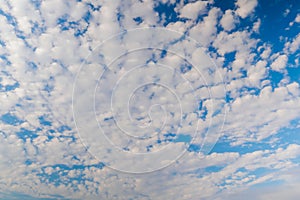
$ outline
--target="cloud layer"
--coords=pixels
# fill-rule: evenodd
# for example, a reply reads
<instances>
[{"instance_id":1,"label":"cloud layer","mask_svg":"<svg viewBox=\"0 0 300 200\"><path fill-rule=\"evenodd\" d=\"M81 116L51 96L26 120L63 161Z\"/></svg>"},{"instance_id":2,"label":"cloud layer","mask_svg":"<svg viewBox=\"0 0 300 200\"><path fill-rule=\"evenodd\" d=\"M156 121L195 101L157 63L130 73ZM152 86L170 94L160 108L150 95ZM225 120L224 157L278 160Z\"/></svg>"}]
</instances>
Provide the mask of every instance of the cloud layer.
<instances>
[{"instance_id":1,"label":"cloud layer","mask_svg":"<svg viewBox=\"0 0 300 200\"><path fill-rule=\"evenodd\" d=\"M294 198L298 193L295 187L276 192L268 186L275 183L286 188L290 185L299 185L299 180L293 177L299 165L300 148L298 138L300 109L299 66L299 34L292 31L299 25L299 16L292 11L285 14L291 34L281 35L282 41L274 44L264 38L266 20L257 10L261 6L258 1L242 0L234 1L229 8L212 1L199 1L188 3L169 1L33 1L25 0L19 1L7 0L0 4L0 100L0 198L17 198L102 199L230 199L247 195L257 199L284 197ZM117 152L102 135L98 125L114 145L121 147ZM136 175L119 171L149 172L155 168L155 172ZM262 193L261 185L265 187L268 194ZM168 167L157 171L162 165ZM127 131L130 135L121 135Z\"/></svg>"}]
</instances>

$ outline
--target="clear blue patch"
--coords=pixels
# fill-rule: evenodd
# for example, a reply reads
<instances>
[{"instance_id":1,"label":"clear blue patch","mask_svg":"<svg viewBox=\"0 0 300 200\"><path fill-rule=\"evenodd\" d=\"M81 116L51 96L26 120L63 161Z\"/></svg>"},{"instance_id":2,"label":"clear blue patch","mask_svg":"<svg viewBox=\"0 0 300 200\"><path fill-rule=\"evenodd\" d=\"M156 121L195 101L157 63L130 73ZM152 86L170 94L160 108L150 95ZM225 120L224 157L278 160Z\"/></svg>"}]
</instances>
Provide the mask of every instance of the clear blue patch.
<instances>
[{"instance_id":1,"label":"clear blue patch","mask_svg":"<svg viewBox=\"0 0 300 200\"><path fill-rule=\"evenodd\" d=\"M259 1L259 5L257 9L256 15L261 19L260 38L265 42L271 43L273 48L275 52L280 52L284 47L285 42L279 40L280 36L291 36L291 35L295 36L300 30L294 30L297 32L288 32L284 29L289 26L289 22L293 21L299 11L300 6L299 1L295 0L288 0L290 1L282 0L278 0L276 1ZM290 9L291 12L284 18L283 15L286 9Z\"/></svg>"},{"instance_id":2,"label":"clear blue patch","mask_svg":"<svg viewBox=\"0 0 300 200\"><path fill-rule=\"evenodd\" d=\"M12 85L6 85L4 86L0 84L0 91L3 92L13 91L14 90L20 86L18 82L17 82Z\"/></svg>"},{"instance_id":3,"label":"clear blue patch","mask_svg":"<svg viewBox=\"0 0 300 200\"><path fill-rule=\"evenodd\" d=\"M113 115L112 117L105 117L104 120L105 121L113 120L114 119Z\"/></svg>"},{"instance_id":4,"label":"clear blue patch","mask_svg":"<svg viewBox=\"0 0 300 200\"><path fill-rule=\"evenodd\" d=\"M49 80L45 85L44 90L48 92L49 93L53 91L54 87L54 77L52 76L50 76Z\"/></svg>"},{"instance_id":5,"label":"clear blue patch","mask_svg":"<svg viewBox=\"0 0 300 200\"><path fill-rule=\"evenodd\" d=\"M162 50L160 56L160 58L164 58L167 54L167 51L166 50Z\"/></svg>"},{"instance_id":6,"label":"clear blue patch","mask_svg":"<svg viewBox=\"0 0 300 200\"><path fill-rule=\"evenodd\" d=\"M216 143L212 149L209 154L216 153L235 152L242 154L251 153L251 152L269 149L270 150L275 150L278 146L279 144L269 142L273 139L274 139L272 136L263 140L259 142L245 142L244 144L236 146L232 146L231 143L233 141L227 139L225 135L224 137L220 138L218 142Z\"/></svg>"},{"instance_id":7,"label":"clear blue patch","mask_svg":"<svg viewBox=\"0 0 300 200\"><path fill-rule=\"evenodd\" d=\"M300 156L295 157L297 158L292 158L288 160L292 162L292 163L299 164L300 162Z\"/></svg>"},{"instance_id":8,"label":"clear blue patch","mask_svg":"<svg viewBox=\"0 0 300 200\"><path fill-rule=\"evenodd\" d=\"M58 17L57 24L60 27L61 31L74 30L74 36L77 37L84 35L87 30L90 18L91 18L91 15L89 11L87 11L84 16L83 16L81 20L85 21L86 25L85 27L81 27L80 22L81 21L69 21L69 15L64 15L59 18Z\"/></svg>"},{"instance_id":9,"label":"clear blue patch","mask_svg":"<svg viewBox=\"0 0 300 200\"><path fill-rule=\"evenodd\" d=\"M46 30L46 28L35 22L34 22L32 27L31 28L31 33L34 34L39 35L45 32Z\"/></svg>"},{"instance_id":10,"label":"clear blue patch","mask_svg":"<svg viewBox=\"0 0 300 200\"><path fill-rule=\"evenodd\" d=\"M272 187L270 188L277 186L284 185L285 181L284 183L284 180L266 180L268 181L261 182L251 186L251 188L258 188L262 190L265 188L269 188Z\"/></svg>"},{"instance_id":11,"label":"clear blue patch","mask_svg":"<svg viewBox=\"0 0 300 200\"><path fill-rule=\"evenodd\" d=\"M231 92L230 91L226 91L225 99L226 103L230 103L231 102L235 99L231 97Z\"/></svg>"},{"instance_id":12,"label":"clear blue patch","mask_svg":"<svg viewBox=\"0 0 300 200\"><path fill-rule=\"evenodd\" d=\"M91 3L87 3L87 4L92 11L99 11L101 7L100 5L98 6L96 6Z\"/></svg>"},{"instance_id":13,"label":"clear blue patch","mask_svg":"<svg viewBox=\"0 0 300 200\"><path fill-rule=\"evenodd\" d=\"M33 62L28 62L28 66L31 68L29 69L36 70L38 69L38 66Z\"/></svg>"},{"instance_id":14,"label":"clear blue patch","mask_svg":"<svg viewBox=\"0 0 300 200\"><path fill-rule=\"evenodd\" d=\"M127 147L121 148L125 151L129 151L131 150Z\"/></svg>"},{"instance_id":15,"label":"clear blue patch","mask_svg":"<svg viewBox=\"0 0 300 200\"><path fill-rule=\"evenodd\" d=\"M224 56L225 59L224 60L223 68L227 68L228 70L232 70L232 68L231 64L235 59L236 51L234 51L232 52L226 53Z\"/></svg>"},{"instance_id":16,"label":"clear blue patch","mask_svg":"<svg viewBox=\"0 0 300 200\"><path fill-rule=\"evenodd\" d=\"M177 14L174 9L176 7L176 3L174 4L168 3L164 3L160 2L154 7L154 11L156 11L158 13L160 21L161 22L165 20L164 24L163 25L165 26L170 23L173 22L180 21L177 15Z\"/></svg>"},{"instance_id":17,"label":"clear blue patch","mask_svg":"<svg viewBox=\"0 0 300 200\"><path fill-rule=\"evenodd\" d=\"M4 41L0 39L0 45L3 47L7 46L6 45Z\"/></svg>"},{"instance_id":18,"label":"clear blue patch","mask_svg":"<svg viewBox=\"0 0 300 200\"><path fill-rule=\"evenodd\" d=\"M51 134L55 133L55 130L51 129L47 131Z\"/></svg>"},{"instance_id":19,"label":"clear blue patch","mask_svg":"<svg viewBox=\"0 0 300 200\"><path fill-rule=\"evenodd\" d=\"M221 171L224 167L225 166L209 166L211 167L207 167L205 168L205 172L210 173L217 172Z\"/></svg>"},{"instance_id":20,"label":"clear blue patch","mask_svg":"<svg viewBox=\"0 0 300 200\"><path fill-rule=\"evenodd\" d=\"M117 18L117 19L120 25L121 25L121 21L124 19L124 15L121 11L120 13L120 9L118 7Z\"/></svg>"},{"instance_id":21,"label":"clear blue patch","mask_svg":"<svg viewBox=\"0 0 300 200\"><path fill-rule=\"evenodd\" d=\"M53 124L51 122L45 119L45 116L41 116L38 118L41 125L47 126L51 126Z\"/></svg>"},{"instance_id":22,"label":"clear blue patch","mask_svg":"<svg viewBox=\"0 0 300 200\"><path fill-rule=\"evenodd\" d=\"M38 136L39 135L34 132L36 131L31 131L24 128L21 128L21 130L15 134L19 137L17 138L19 138L23 140L25 142L28 138L32 140L33 139L37 138Z\"/></svg>"},{"instance_id":23,"label":"clear blue patch","mask_svg":"<svg viewBox=\"0 0 300 200\"><path fill-rule=\"evenodd\" d=\"M240 70L241 78L246 78L247 76L247 70L246 69L242 69Z\"/></svg>"},{"instance_id":24,"label":"clear blue patch","mask_svg":"<svg viewBox=\"0 0 300 200\"><path fill-rule=\"evenodd\" d=\"M300 83L300 66L296 66L298 67L288 67L286 68L288 73L288 75L290 78L291 82L295 82Z\"/></svg>"},{"instance_id":25,"label":"clear blue patch","mask_svg":"<svg viewBox=\"0 0 300 200\"><path fill-rule=\"evenodd\" d=\"M148 145L146 148L148 153L149 152L150 152L153 147L153 145Z\"/></svg>"},{"instance_id":26,"label":"clear blue patch","mask_svg":"<svg viewBox=\"0 0 300 200\"><path fill-rule=\"evenodd\" d=\"M272 88L274 89L274 88L278 87L278 85L280 82L284 77L285 76L281 73L276 71L271 70L270 69L268 78L270 79Z\"/></svg>"},{"instance_id":27,"label":"clear blue patch","mask_svg":"<svg viewBox=\"0 0 300 200\"><path fill-rule=\"evenodd\" d=\"M221 0L214 0L214 4L213 5L220 8L224 13L227 9L229 9L234 10L235 6L235 0L225 0L227 1Z\"/></svg>"},{"instance_id":28,"label":"clear blue patch","mask_svg":"<svg viewBox=\"0 0 300 200\"><path fill-rule=\"evenodd\" d=\"M18 125L24 122L24 121L21 120L17 117L9 113L5 113L7 114L2 115L0 119L1 121L7 124L12 125Z\"/></svg>"},{"instance_id":29,"label":"clear blue patch","mask_svg":"<svg viewBox=\"0 0 300 200\"><path fill-rule=\"evenodd\" d=\"M133 18L133 19L136 23L138 25L142 23L143 21L144 20L140 17L135 17L137 18Z\"/></svg>"},{"instance_id":30,"label":"clear blue patch","mask_svg":"<svg viewBox=\"0 0 300 200\"><path fill-rule=\"evenodd\" d=\"M164 139L162 140L158 140L157 143L160 144L162 142L172 142L176 143L181 142L187 143L191 142L192 138L190 135L182 134L168 133L163 135Z\"/></svg>"},{"instance_id":31,"label":"clear blue patch","mask_svg":"<svg viewBox=\"0 0 300 200\"><path fill-rule=\"evenodd\" d=\"M197 144L190 144L188 148L188 151L191 152L200 152L201 150L201 145Z\"/></svg>"},{"instance_id":32,"label":"clear blue patch","mask_svg":"<svg viewBox=\"0 0 300 200\"><path fill-rule=\"evenodd\" d=\"M63 125L61 126L57 129L58 131L58 132L62 133L66 131L70 131L71 129L69 126Z\"/></svg>"},{"instance_id":33,"label":"clear blue patch","mask_svg":"<svg viewBox=\"0 0 300 200\"><path fill-rule=\"evenodd\" d=\"M5 88L6 91L10 91L14 90L20 86L18 82L14 83L16 84L10 85L6 85Z\"/></svg>"},{"instance_id":34,"label":"clear blue patch","mask_svg":"<svg viewBox=\"0 0 300 200\"><path fill-rule=\"evenodd\" d=\"M30 0L30 2L34 5L36 9L39 9L41 5L42 1L43 0Z\"/></svg>"},{"instance_id":35,"label":"clear blue patch","mask_svg":"<svg viewBox=\"0 0 300 200\"><path fill-rule=\"evenodd\" d=\"M278 170L263 167L259 167L261 168L258 168L253 171L248 171L249 173L249 175L255 175L257 177L261 177L272 172L276 171Z\"/></svg>"},{"instance_id":36,"label":"clear blue patch","mask_svg":"<svg viewBox=\"0 0 300 200\"><path fill-rule=\"evenodd\" d=\"M276 136L279 139L281 147L285 147L289 145L290 144L296 144L300 145L300 127L297 128L297 125L292 125L292 127L288 128L284 128L280 130ZM300 119L296 120L294 121L299 123L298 120Z\"/></svg>"},{"instance_id":37,"label":"clear blue patch","mask_svg":"<svg viewBox=\"0 0 300 200\"><path fill-rule=\"evenodd\" d=\"M160 143L162 142L166 143L169 142L173 142L175 136L169 135L170 134L165 134L163 139L162 139L156 142Z\"/></svg>"},{"instance_id":38,"label":"clear blue patch","mask_svg":"<svg viewBox=\"0 0 300 200\"><path fill-rule=\"evenodd\" d=\"M181 73L186 73L192 69L192 66L190 65L181 65L180 68Z\"/></svg>"},{"instance_id":39,"label":"clear blue patch","mask_svg":"<svg viewBox=\"0 0 300 200\"><path fill-rule=\"evenodd\" d=\"M83 20L88 23L89 22L91 18L91 14L90 11L87 11L83 17Z\"/></svg>"},{"instance_id":40,"label":"clear blue patch","mask_svg":"<svg viewBox=\"0 0 300 200\"><path fill-rule=\"evenodd\" d=\"M55 136L49 135L47 135L47 141L51 141L54 137Z\"/></svg>"},{"instance_id":41,"label":"clear blue patch","mask_svg":"<svg viewBox=\"0 0 300 200\"><path fill-rule=\"evenodd\" d=\"M54 86L47 83L44 88L44 91L47 91L49 93L53 91L54 87Z\"/></svg>"},{"instance_id":42,"label":"clear blue patch","mask_svg":"<svg viewBox=\"0 0 300 200\"><path fill-rule=\"evenodd\" d=\"M68 22L68 15L63 15L63 16L57 19L57 25L59 25L59 26L62 31L69 30L71 27L69 23Z\"/></svg>"},{"instance_id":43,"label":"clear blue patch","mask_svg":"<svg viewBox=\"0 0 300 200\"><path fill-rule=\"evenodd\" d=\"M171 137L172 138L176 136L176 134L174 133L168 133L163 135L165 136L163 137L167 137L170 138Z\"/></svg>"},{"instance_id":44,"label":"clear blue patch","mask_svg":"<svg viewBox=\"0 0 300 200\"><path fill-rule=\"evenodd\" d=\"M9 13L5 13L1 8L0 10L0 15L4 16L5 17L6 17L7 22L13 26L14 27L14 31L16 36L17 37L23 40L26 45L27 45L29 44L25 41L25 37L22 31L18 29L18 26L17 21L14 16L10 15Z\"/></svg>"},{"instance_id":45,"label":"clear blue patch","mask_svg":"<svg viewBox=\"0 0 300 200\"><path fill-rule=\"evenodd\" d=\"M189 135L182 134L178 134L174 140L175 143L179 142L190 143L192 139L193 138Z\"/></svg>"},{"instance_id":46,"label":"clear blue patch","mask_svg":"<svg viewBox=\"0 0 300 200\"><path fill-rule=\"evenodd\" d=\"M29 159L28 158L25 162L26 165L31 165L33 162Z\"/></svg>"},{"instance_id":47,"label":"clear blue patch","mask_svg":"<svg viewBox=\"0 0 300 200\"><path fill-rule=\"evenodd\" d=\"M8 59L6 55L2 54L1 56L0 54L0 59L2 60L5 65L10 66L11 64L11 63ZM2 70L2 72L3 72L3 71Z\"/></svg>"},{"instance_id":48,"label":"clear blue patch","mask_svg":"<svg viewBox=\"0 0 300 200\"><path fill-rule=\"evenodd\" d=\"M14 26L14 27L18 25L17 24L15 18L7 13L5 13L1 8L0 11L0 15L1 15L5 16L7 21L8 21L8 23Z\"/></svg>"},{"instance_id":49,"label":"clear blue patch","mask_svg":"<svg viewBox=\"0 0 300 200\"><path fill-rule=\"evenodd\" d=\"M205 120L207 116L208 112L208 110L206 106L203 106L203 101L200 101L199 104L198 108L200 112L198 112L198 117L201 119Z\"/></svg>"},{"instance_id":50,"label":"clear blue patch","mask_svg":"<svg viewBox=\"0 0 300 200\"><path fill-rule=\"evenodd\" d=\"M73 155L72 158L72 160L80 161L80 160L77 156Z\"/></svg>"}]
</instances>

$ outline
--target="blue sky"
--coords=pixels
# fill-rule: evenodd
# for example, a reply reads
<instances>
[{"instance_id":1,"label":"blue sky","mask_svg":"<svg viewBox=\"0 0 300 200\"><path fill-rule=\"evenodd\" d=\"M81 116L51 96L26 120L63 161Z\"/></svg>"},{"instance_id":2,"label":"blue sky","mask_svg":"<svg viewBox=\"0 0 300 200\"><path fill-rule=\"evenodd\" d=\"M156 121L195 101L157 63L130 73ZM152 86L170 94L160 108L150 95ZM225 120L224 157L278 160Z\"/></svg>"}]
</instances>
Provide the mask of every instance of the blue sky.
<instances>
[{"instance_id":1,"label":"blue sky","mask_svg":"<svg viewBox=\"0 0 300 200\"><path fill-rule=\"evenodd\" d=\"M0 6L0 199L202 199L298 199L300 182L300 85L299 52L300 40L300 7L297 0L278 0L274 1L254 0L229 0L185 1L171 0L155 1L147 0L141 1L43 0L4 0Z\"/></svg>"}]
</instances>

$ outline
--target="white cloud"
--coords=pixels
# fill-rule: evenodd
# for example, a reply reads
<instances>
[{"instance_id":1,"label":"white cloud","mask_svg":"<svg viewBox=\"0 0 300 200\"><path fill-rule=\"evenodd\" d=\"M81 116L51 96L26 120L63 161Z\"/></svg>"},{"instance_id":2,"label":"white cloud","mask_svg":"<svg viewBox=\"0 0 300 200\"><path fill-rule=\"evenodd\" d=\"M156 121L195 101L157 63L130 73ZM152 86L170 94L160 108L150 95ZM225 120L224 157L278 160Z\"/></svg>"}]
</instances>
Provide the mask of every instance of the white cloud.
<instances>
[{"instance_id":1,"label":"white cloud","mask_svg":"<svg viewBox=\"0 0 300 200\"><path fill-rule=\"evenodd\" d=\"M180 17L185 18L187 18L193 20L197 19L198 15L203 13L206 9L206 7L208 3L207 1L197 1L195 2L186 4L181 10L180 8Z\"/></svg>"},{"instance_id":2,"label":"white cloud","mask_svg":"<svg viewBox=\"0 0 300 200\"><path fill-rule=\"evenodd\" d=\"M216 8L213 8L209 11L208 16L204 17L203 21L192 27L189 32L190 36L191 37L195 39L202 45L205 47L207 47L214 39L216 35L217 31L217 30L216 26L218 21L218 17L220 14L220 9Z\"/></svg>"},{"instance_id":3,"label":"white cloud","mask_svg":"<svg viewBox=\"0 0 300 200\"><path fill-rule=\"evenodd\" d=\"M287 60L288 62L288 57L285 55L281 55L279 56L275 59L271 65L271 68L276 71L281 71L286 68Z\"/></svg>"},{"instance_id":4,"label":"white cloud","mask_svg":"<svg viewBox=\"0 0 300 200\"><path fill-rule=\"evenodd\" d=\"M233 192L238 188L274 179L274 174L264 176L248 174L262 167L279 170L288 169L296 164L286 160L299 156L299 146L294 144L282 149L250 152L244 155L234 152L214 153L205 156L201 153L189 152L180 160L170 167L153 174L134 176L113 171L108 168L101 169L89 165L100 162L89 154L81 143L75 129L72 114L72 83L83 59L101 42L124 29L149 26L160 26L158 15L153 9L154 5L152 1L123 2L117 1L90 1L95 7L100 6L99 11L93 11L85 2L43 1L39 11L28 1L1 3L1 10L12 15L16 20L17 28L24 33L25 40L17 37L14 25L9 24L7 18L0 14L1 38L5 44L0 51L12 62L10 66L1 61L2 70L10 75L1 73L1 85L6 86L18 82L21 86L11 91L0 93L1 104L0 113L11 112L25 122L15 126L0 122L1 129L0 136L0 185L1 191L13 191L40 197L51 198L51 194L58 194L67 198L96 199L126 199L133 198L142 199L175 198L188 199L211 198L224 189ZM272 90L270 83L266 78L268 58L275 59L271 66L274 70L283 70L286 63L286 55L275 55L268 45L261 45L264 49L257 62L255 51L258 40L251 38L252 31L258 30L260 20L255 23L251 31L239 30L231 33L219 32L216 26L221 25L226 31L232 31L236 25L235 16L248 17L257 5L256 1L238 0L236 14L228 9L222 17L220 8L207 9L207 2L199 1L185 5L180 4L175 10L183 17L191 19L186 22L169 23L168 28L188 33L206 47L212 44L216 49L220 63L224 62L226 53L235 52L235 61L229 63L233 70L222 69L232 99L230 104L224 105L223 94L224 87L219 79L215 77L217 73L204 70L203 76L211 86L211 91L217 99L214 104L215 108L229 107L225 133L232 145L241 145L247 142L258 142L265 138L275 135L280 128L288 126L290 122L299 116L299 84L287 82ZM57 19L63 16L69 16L71 21L79 20L88 10L91 14L89 23L79 24L87 29L86 33L79 37L74 36L75 29L61 30L57 23ZM197 95L203 98L203 107L206 106L208 115L212 115L212 100L208 99L209 94L195 71L191 70L184 75L198 88ZM104 51L113 57L131 48L139 46L134 41L146 36L136 35L131 38L124 35L123 41L115 43ZM195 47L181 48L185 42L174 44L174 49L182 48L187 55L190 61L199 62L205 58ZM172 77L170 73L155 73L169 83L179 83L172 88L178 91L186 91L189 84L178 82L178 77ZM15 135L22 127L34 131L38 136L33 139L21 140ZM186 119L183 130L189 133L197 121L197 113L191 113ZM182 63L178 56L168 55L159 62L173 66L178 66ZM295 53L299 47L298 36L286 45L286 51ZM183 108L191 109L190 100L193 94L186 92L183 96ZM131 65L136 60L144 59L153 54L135 54L140 59L130 59L118 64ZM39 117L45 115L52 124L51 126L41 126ZM131 84L139 83L135 78L127 80L130 84L121 86L125 94ZM44 29L36 34L30 33L34 22ZM264 88L254 95L243 87ZM202 132L209 124L209 119L198 124ZM89 60L96 63L103 63L103 59L97 55ZM140 150L144 142L127 144L135 147L135 151ZM208 13L197 25L193 20L203 13ZM28 61L36 62L37 69L32 69L26 65ZM215 117L211 125L222 124L221 118ZM61 132L57 130L64 124L72 129ZM215 172L207 172L206 167L221 167ZM57 175L63 184L57 186L53 180ZM167 98L160 98L161 102L175 103ZM133 21L137 16L142 19L141 25ZM128 163L124 158L119 160L121 166ZM100 118L110 117L112 113L106 112ZM151 80L148 73L142 74L144 79ZM27 159L33 162L28 167L24 163ZM140 161L140 167L146 167L147 162ZM92 72L88 79L95 78L97 74ZM52 87L49 92L43 90L47 85ZM162 36L161 41L169 41L170 38ZM146 45L151 39L150 34L148 40L140 42ZM241 172L238 168L247 168L248 172ZM112 138L119 142L119 137L112 134ZM216 139L218 135L212 135L208 140ZM159 150L160 146L155 144L152 149ZM178 144L172 144L169 148L176 148ZM83 86L82 96L87 94ZM101 95L107 95L107 91L102 91ZM162 155L162 161L169 155ZM242 70L247 72L243 78ZM123 16L118 15L118 11L122 12ZM144 109L140 114L147 114ZM160 57L157 52L154 57ZM107 87L112 83L107 81ZM213 86L213 81L219 82Z\"/></svg>"},{"instance_id":5,"label":"white cloud","mask_svg":"<svg viewBox=\"0 0 300 200\"><path fill-rule=\"evenodd\" d=\"M244 84L248 82L247 79L243 80L239 79L230 82L227 88L231 93L231 94L234 99L230 105L230 110L227 114L225 128L225 134L233 140L232 145L240 145L248 141L248 142L261 141L261 140L277 133L280 128L287 126L292 119L296 119L299 113L295 106L299 99L299 88L297 88L297 84L293 83L283 85L273 91L272 90L271 86L265 86L260 90L258 95L254 93L253 94L248 90L243 94L240 88ZM250 86L253 87L252 83L257 83L256 87L260 85L250 74ZM246 123L240 120L241 118L248 119ZM262 70L260 76L263 76L265 70ZM255 74L255 71L249 70L250 72ZM262 81L261 85L267 84ZM243 108L243 112L238 111ZM257 65L255 68L251 67L253 69L258 67Z\"/></svg>"},{"instance_id":6,"label":"white cloud","mask_svg":"<svg viewBox=\"0 0 300 200\"><path fill-rule=\"evenodd\" d=\"M259 31L261 24L261 20L259 19L258 18L257 22L254 23L253 27L253 31L257 33L259 33Z\"/></svg>"},{"instance_id":7,"label":"white cloud","mask_svg":"<svg viewBox=\"0 0 300 200\"><path fill-rule=\"evenodd\" d=\"M245 18L250 15L253 11L254 13L255 7L256 7L258 3L257 0L238 0L236 3L236 4L238 8L236 11L236 12L241 18Z\"/></svg>"},{"instance_id":8,"label":"white cloud","mask_svg":"<svg viewBox=\"0 0 300 200\"><path fill-rule=\"evenodd\" d=\"M297 14L296 19L295 17L295 22L298 23L300 23L300 14Z\"/></svg>"},{"instance_id":9,"label":"white cloud","mask_svg":"<svg viewBox=\"0 0 300 200\"><path fill-rule=\"evenodd\" d=\"M294 53L299 49L300 45L300 34L299 34L290 42L285 43L285 50L291 53Z\"/></svg>"},{"instance_id":10,"label":"white cloud","mask_svg":"<svg viewBox=\"0 0 300 200\"><path fill-rule=\"evenodd\" d=\"M268 45L261 54L261 56L260 54L261 58L266 59L269 57L272 51L270 47Z\"/></svg>"},{"instance_id":11,"label":"white cloud","mask_svg":"<svg viewBox=\"0 0 300 200\"><path fill-rule=\"evenodd\" d=\"M285 17L289 14L291 10L287 8L284 12L283 16Z\"/></svg>"},{"instance_id":12,"label":"white cloud","mask_svg":"<svg viewBox=\"0 0 300 200\"><path fill-rule=\"evenodd\" d=\"M255 66L251 66L248 70L247 72L248 74L249 85L259 88L261 87L260 84L263 79L266 75L266 68L267 62L265 61L258 61Z\"/></svg>"},{"instance_id":13,"label":"white cloud","mask_svg":"<svg viewBox=\"0 0 300 200\"><path fill-rule=\"evenodd\" d=\"M224 16L223 14L221 21L220 19L220 23L224 29L225 30L229 31L235 28L235 24L237 21L234 16L234 14L232 10L226 10Z\"/></svg>"},{"instance_id":14,"label":"white cloud","mask_svg":"<svg viewBox=\"0 0 300 200\"><path fill-rule=\"evenodd\" d=\"M44 19L47 26L47 27L51 28L56 26L56 23L59 17L62 17L63 15L68 13L68 5L66 2L57 0L53 0L55 1L43 1L41 2L40 11L43 18Z\"/></svg>"},{"instance_id":15,"label":"white cloud","mask_svg":"<svg viewBox=\"0 0 300 200\"><path fill-rule=\"evenodd\" d=\"M258 184L270 180L279 180L286 179L283 177L277 177L275 173L271 173L258 177L249 174L249 171L240 172L240 169L246 168L251 171L262 168L260 167L272 168L280 165L280 170L287 170L293 167L293 163L287 162L287 159L291 159L299 156L299 145L291 145L286 148L279 151L257 151L240 156L236 153L223 153L217 154L215 153L208 156L204 156L200 154L190 153L176 164L172 166L167 170L163 170L155 174L146 174L135 178L135 186L137 190L143 193L144 197L154 198L169 197L177 197L193 199L210 198L218 199L218 192L221 196L221 199L226 199L227 193L236 194L240 188L246 189L252 185ZM208 166L223 166L224 168L218 172L207 173L201 170ZM130 176L120 174L114 181L126 180L131 183ZM105 185L113 189L115 185L113 182L110 186L108 179ZM125 191L121 191L126 195L132 196L133 193L130 195ZM178 173L183 169L184 169L184 173ZM153 184L158 182L161 184ZM187 185L190 187L183 187Z\"/></svg>"},{"instance_id":16,"label":"white cloud","mask_svg":"<svg viewBox=\"0 0 300 200\"><path fill-rule=\"evenodd\" d=\"M257 41L251 38L250 37L250 33L246 31L239 31L231 33L221 32L220 32L217 36L213 43L213 44L217 49L218 53L223 56L224 54L236 51L242 54L246 52L249 52L251 47L255 45ZM241 57L241 59L245 59L245 57Z\"/></svg>"},{"instance_id":17,"label":"white cloud","mask_svg":"<svg viewBox=\"0 0 300 200\"><path fill-rule=\"evenodd\" d=\"M289 199L294 200L298 199L299 195L299 189L298 191L299 183L299 177L294 175L299 173L298 165L297 167L288 169L289 170L284 170L278 173L274 173L272 179L270 176L265 176L265 179L271 178L271 180L275 181L273 184L271 181L270 185L266 184L262 184L262 186L261 187L257 187L243 188L241 190L234 192L236 193L229 194L222 198L223 199L240 199L242 198L248 200L253 199L257 199L261 200L266 199ZM276 180L277 181L283 181L284 185L276 183Z\"/></svg>"}]
</instances>

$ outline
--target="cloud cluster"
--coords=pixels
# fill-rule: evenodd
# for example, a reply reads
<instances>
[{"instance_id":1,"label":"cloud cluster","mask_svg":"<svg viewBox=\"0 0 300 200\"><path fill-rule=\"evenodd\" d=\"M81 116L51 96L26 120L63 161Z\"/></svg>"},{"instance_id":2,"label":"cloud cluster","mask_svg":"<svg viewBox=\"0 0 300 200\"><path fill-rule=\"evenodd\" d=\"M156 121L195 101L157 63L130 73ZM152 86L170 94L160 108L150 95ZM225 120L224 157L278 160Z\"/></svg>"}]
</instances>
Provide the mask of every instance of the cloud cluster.
<instances>
[{"instance_id":1,"label":"cloud cluster","mask_svg":"<svg viewBox=\"0 0 300 200\"><path fill-rule=\"evenodd\" d=\"M224 11L212 1L198 1L184 4L173 1L52 1L22 1L4 1L0 7L0 97L1 101L0 114L0 197L15 196L21 194L39 198L136 199L229 199L235 194L243 194L253 186L273 181L290 181L291 177L286 171L298 166L300 151L299 144L276 143L278 132L284 128L297 125L299 118L300 93L299 82L293 81L287 71L291 56L297 58L300 40L299 34L287 40L281 52L275 52L271 45L258 37L262 21L255 16L255 9L258 5L258 1L238 0L233 7ZM166 145L169 153L159 154L154 164L163 166L173 158L172 149L176 153L186 148L187 152L171 166L151 174L133 175L116 171L110 168L114 166L129 169L136 167L143 170L152 169L149 160L142 156L133 159L126 153L147 153L163 151ZM98 135L100 131L95 120L92 124L91 118L98 121L110 140L122 147L120 156ZM148 141L143 140L137 141L119 134L121 128L140 137L149 136L149 130L159 133ZM130 32L130 29L146 27L166 28L175 35L151 31ZM218 143L229 145L220 152L208 154L220 135L224 135ZM265 142L274 144L264 150L257 150L255 146ZM80 87L75 88L75 100L73 94L73 82L78 79ZM87 130L87 139L79 135L82 129ZM155 85L146 85L151 82L165 84L168 88ZM82 124L75 124L74 117L80 117ZM195 127L200 132L193 141ZM218 69L207 58L207 54L213 59ZM248 148L247 153L239 152L239 148ZM247 27L238 26L249 19ZM80 111L73 116L74 106ZM293 23L300 23L298 14ZM94 96L100 103L93 105ZM291 196L298 192L291 188ZM111 103L115 104L115 110L111 110ZM226 115L224 129L220 132ZM135 98L123 99L126 95ZM91 153L100 153L96 158ZM159 64L161 68L150 68ZM162 115L167 123L162 123ZM185 146L192 141L191 147ZM105 72L100 80L101 72ZM115 118L119 124L115 126ZM280 193L283 197L288 194ZM98 88L91 87L98 84Z\"/></svg>"}]
</instances>

